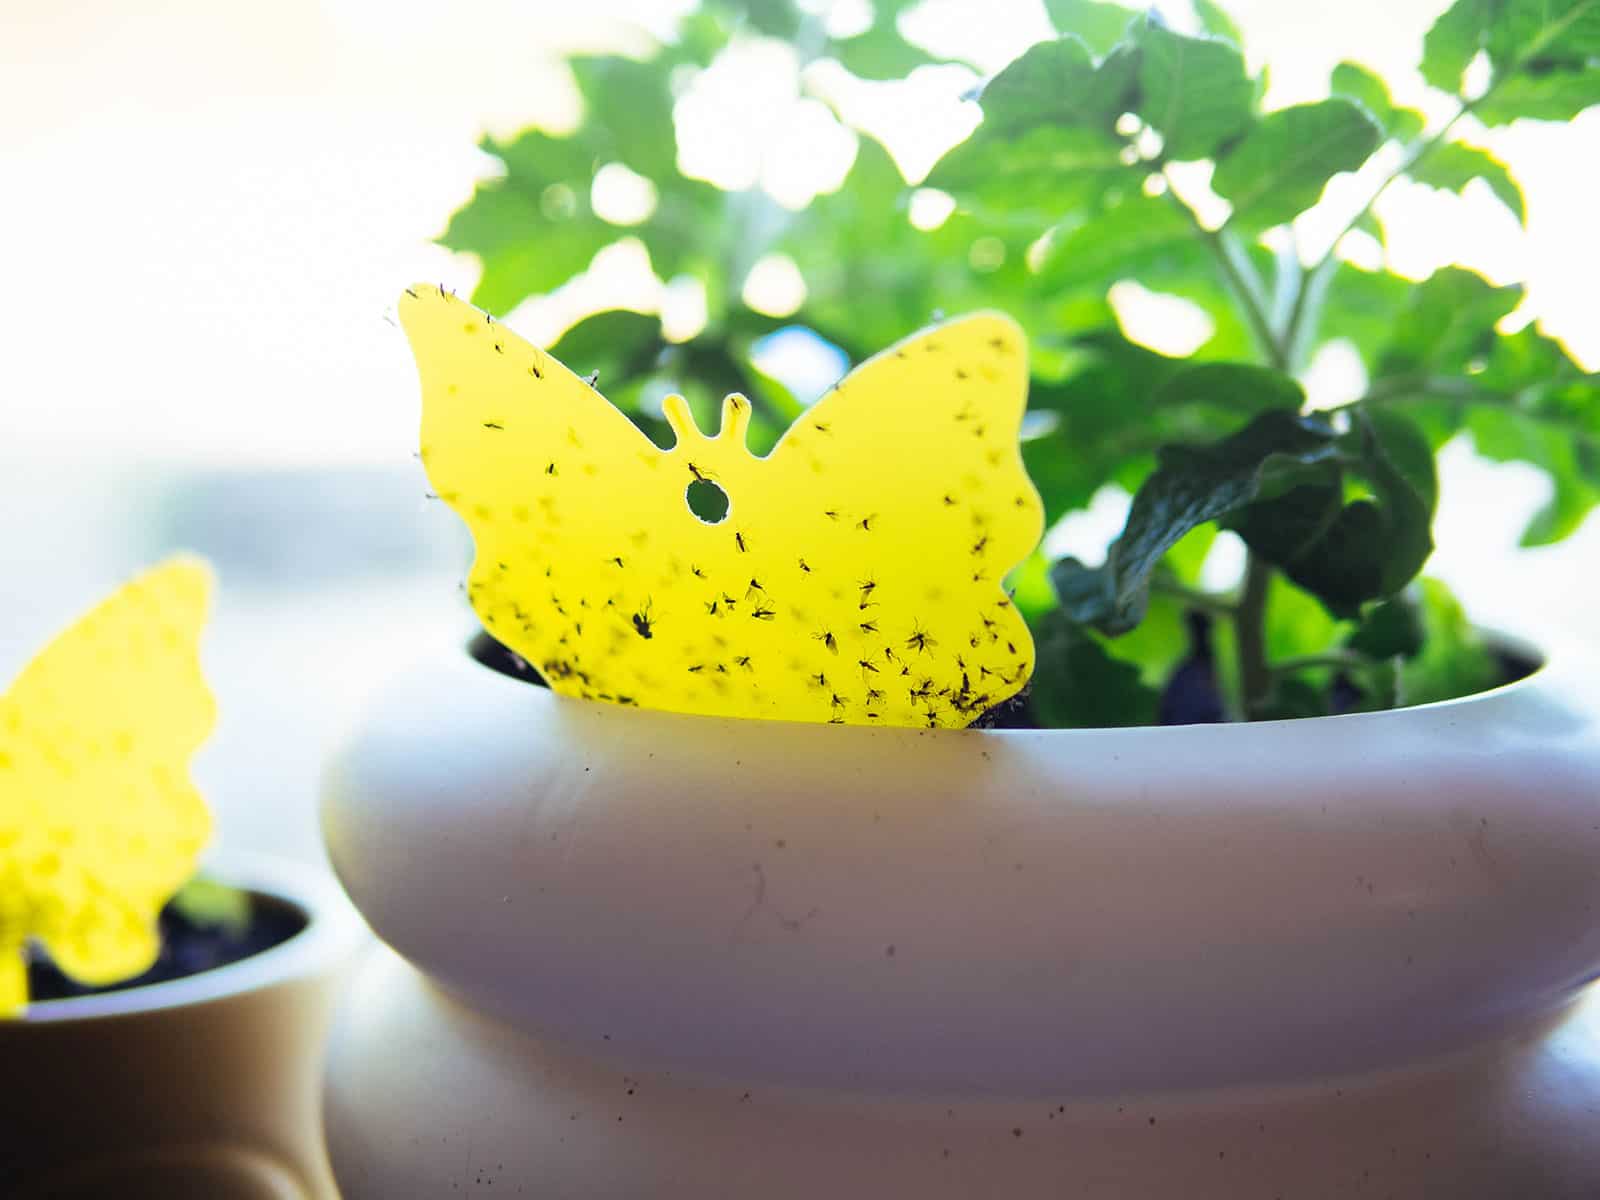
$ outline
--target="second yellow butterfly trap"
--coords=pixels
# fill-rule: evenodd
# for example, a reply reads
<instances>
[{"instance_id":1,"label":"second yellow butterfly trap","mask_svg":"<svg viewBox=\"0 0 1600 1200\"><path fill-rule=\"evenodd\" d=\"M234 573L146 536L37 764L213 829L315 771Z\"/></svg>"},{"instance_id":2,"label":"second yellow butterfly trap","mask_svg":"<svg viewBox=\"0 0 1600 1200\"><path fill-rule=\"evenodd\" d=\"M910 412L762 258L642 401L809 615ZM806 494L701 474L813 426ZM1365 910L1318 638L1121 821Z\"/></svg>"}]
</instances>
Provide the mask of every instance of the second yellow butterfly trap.
<instances>
[{"instance_id":1,"label":"second yellow butterfly trap","mask_svg":"<svg viewBox=\"0 0 1600 1200\"><path fill-rule=\"evenodd\" d=\"M1007 573L1033 550L1042 532L1042 506L1020 460L1019 436L1028 379L1025 337L1010 318L985 312L932 326L861 364L800 417L765 458L748 450L749 400L729 394L716 432L700 431L681 396L670 396L663 407L676 444L660 449L588 382L440 286L407 288L399 310L420 370L423 399L421 458L436 491L470 526L476 549L467 592L486 629L562 695L687 713L884 726L963 727L1024 688L1035 664L1030 632L1001 585ZM715 489L727 499L722 520L704 521L688 505L690 488Z\"/></svg>"}]
</instances>

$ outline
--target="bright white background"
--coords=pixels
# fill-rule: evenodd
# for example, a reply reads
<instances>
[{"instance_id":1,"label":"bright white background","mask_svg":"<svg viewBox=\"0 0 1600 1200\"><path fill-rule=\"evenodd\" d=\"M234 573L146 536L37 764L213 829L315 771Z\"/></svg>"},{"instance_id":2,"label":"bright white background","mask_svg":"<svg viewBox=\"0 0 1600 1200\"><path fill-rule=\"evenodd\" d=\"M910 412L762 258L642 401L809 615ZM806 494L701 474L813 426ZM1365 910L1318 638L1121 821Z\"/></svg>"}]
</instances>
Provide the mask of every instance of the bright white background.
<instances>
[{"instance_id":1,"label":"bright white background","mask_svg":"<svg viewBox=\"0 0 1600 1200\"><path fill-rule=\"evenodd\" d=\"M667 21L672 3L409 3L386 0L288 0L270 5L98 0L37 4L0 0L0 679L9 677L53 629L137 567L177 546L196 546L215 555L224 586L206 652L224 717L198 768L229 845L315 856L314 795L318 757L369 691L424 643L454 636L469 625L455 589L466 547L450 516L426 507L412 462L418 398L408 352L385 315L398 288L419 277L470 290L477 266L429 244L490 164L473 148L480 132L572 123L576 102L559 57L571 48L642 45L641 20ZM1600 269L1600 242L1592 233L1600 111L1567 126L1522 125L1482 138L1513 165L1528 194L1527 234L1483 197L1396 190L1382 215L1418 248L1395 265L1419 276L1446 259L1445 244L1471 243L1468 265L1530 285L1526 310L1591 368L1600 365L1591 289ZM1514 535L1543 492L1531 471L1483 465L1458 446L1448 452L1439 550L1432 568L1468 595L1479 618L1556 636L1600 636L1588 589L1600 551L1597 522L1559 549L1516 552ZM1419 101L1422 85L1407 71L1442 0L1234 1L1254 61L1270 65L1274 103L1320 93L1332 64L1351 57L1401 77L1400 99ZM838 157L794 109L799 85L765 57L765 73L695 106L692 150L712 174L747 161ZM905 169L918 172L973 119L957 96L978 76L948 67L897 85L859 86L823 71L806 79L895 146ZM929 0L907 29L995 69L1047 31L1037 4ZM549 336L587 300L650 288L618 268L564 298L512 315L530 336Z\"/></svg>"}]
</instances>

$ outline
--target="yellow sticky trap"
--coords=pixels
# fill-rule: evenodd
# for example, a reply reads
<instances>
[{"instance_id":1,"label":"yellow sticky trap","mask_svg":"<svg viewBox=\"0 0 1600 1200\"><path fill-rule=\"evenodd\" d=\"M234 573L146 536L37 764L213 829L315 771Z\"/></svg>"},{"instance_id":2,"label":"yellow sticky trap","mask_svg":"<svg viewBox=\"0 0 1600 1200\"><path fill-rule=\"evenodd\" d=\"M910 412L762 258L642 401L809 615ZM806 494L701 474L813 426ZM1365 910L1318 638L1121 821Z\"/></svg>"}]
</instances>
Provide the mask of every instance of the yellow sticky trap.
<instances>
[{"instance_id":1,"label":"yellow sticky trap","mask_svg":"<svg viewBox=\"0 0 1600 1200\"><path fill-rule=\"evenodd\" d=\"M663 452L584 380L440 287L408 288L399 310L419 366L423 397L421 456L435 488L469 525L477 546L468 594L485 627L565 695L688 713L891 726L961 727L1024 686L1034 662L1030 633L1000 586L1005 573L1032 550L1042 530L1042 508L1017 446L1027 381L1025 340L1014 321L995 313L976 314L931 327L861 365L795 423L765 459L747 450L748 399L728 396L716 438L699 432L681 396L665 402L676 445ZM727 516L714 525L695 517L686 500L690 486L725 493Z\"/></svg>"},{"instance_id":2,"label":"yellow sticky trap","mask_svg":"<svg viewBox=\"0 0 1600 1200\"><path fill-rule=\"evenodd\" d=\"M15 1014L27 1001L22 949L28 937L40 939L61 971L88 985L106 985L148 970L159 950L156 919L161 907L190 874L211 830L208 810L189 778L188 761L214 724L215 706L199 667L198 641L209 603L211 573L197 560L173 559L134 579L57 637L24 670L0 700L0 1016Z\"/></svg>"}]
</instances>

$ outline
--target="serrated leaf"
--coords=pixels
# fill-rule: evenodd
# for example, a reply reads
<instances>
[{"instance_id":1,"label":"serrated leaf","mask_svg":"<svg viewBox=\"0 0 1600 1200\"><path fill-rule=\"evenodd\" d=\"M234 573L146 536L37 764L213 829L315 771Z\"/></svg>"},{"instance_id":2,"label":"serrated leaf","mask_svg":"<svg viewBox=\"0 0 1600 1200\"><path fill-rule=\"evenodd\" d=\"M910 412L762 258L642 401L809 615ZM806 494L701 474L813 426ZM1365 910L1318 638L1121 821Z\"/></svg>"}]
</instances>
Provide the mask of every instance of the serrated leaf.
<instances>
[{"instance_id":1,"label":"serrated leaf","mask_svg":"<svg viewBox=\"0 0 1600 1200\"><path fill-rule=\"evenodd\" d=\"M1147 725L1155 722L1159 694L1141 681L1139 669L1112 656L1093 635L1075 625L1059 610L1053 610L1040 619L1034 631L1037 661L1028 703L1038 725L1045 728L1109 727Z\"/></svg>"},{"instance_id":2,"label":"serrated leaf","mask_svg":"<svg viewBox=\"0 0 1600 1200\"><path fill-rule=\"evenodd\" d=\"M1185 36L1149 19L1138 31L1138 43L1142 50L1138 115L1163 137L1166 156L1176 161L1208 158L1227 142L1244 131L1252 119L1257 87L1247 73L1241 51L1233 44L1216 38Z\"/></svg>"},{"instance_id":3,"label":"serrated leaf","mask_svg":"<svg viewBox=\"0 0 1600 1200\"><path fill-rule=\"evenodd\" d=\"M1088 568L1074 559L1062 559L1051 573L1068 615L1113 636L1135 626L1144 612L1150 573L1165 553L1193 528L1243 508L1257 497L1275 472L1324 459L1335 451L1335 436L1323 422L1284 409L1261 413L1240 431L1213 444L1163 447L1159 468L1146 479L1135 495L1125 527L1100 568Z\"/></svg>"},{"instance_id":4,"label":"serrated leaf","mask_svg":"<svg viewBox=\"0 0 1600 1200\"><path fill-rule=\"evenodd\" d=\"M1521 72L1503 80L1474 107L1474 115L1487 126L1500 126L1521 119L1548 121L1567 121L1589 108L1600 104L1600 71L1588 65L1574 69L1553 69L1537 72Z\"/></svg>"},{"instance_id":5,"label":"serrated leaf","mask_svg":"<svg viewBox=\"0 0 1600 1200\"><path fill-rule=\"evenodd\" d=\"M1361 106L1341 97L1294 106L1269 113L1235 146L1218 161L1211 188L1234 205L1231 225L1257 231L1287 222L1316 203L1329 180L1337 173L1357 170L1381 141L1381 130Z\"/></svg>"},{"instance_id":6,"label":"serrated leaf","mask_svg":"<svg viewBox=\"0 0 1600 1200\"><path fill-rule=\"evenodd\" d=\"M1502 0L1458 0L1438 17L1425 35L1420 70L1425 80L1433 86L1454 94L1459 93L1466 67L1482 47L1493 12Z\"/></svg>"},{"instance_id":7,"label":"serrated leaf","mask_svg":"<svg viewBox=\"0 0 1600 1200\"><path fill-rule=\"evenodd\" d=\"M1045 0L1045 9L1057 34L1071 34L1081 39L1096 56L1104 56L1123 39L1131 24L1141 14L1120 5L1092 0Z\"/></svg>"},{"instance_id":8,"label":"serrated leaf","mask_svg":"<svg viewBox=\"0 0 1600 1200\"><path fill-rule=\"evenodd\" d=\"M1343 61L1333 69L1330 84L1332 94L1352 99L1363 105L1392 139L1405 143L1418 136L1425 126L1425 119L1416 110L1395 105L1384 81L1368 69L1354 62Z\"/></svg>"},{"instance_id":9,"label":"serrated leaf","mask_svg":"<svg viewBox=\"0 0 1600 1200\"><path fill-rule=\"evenodd\" d=\"M1526 211L1522 191L1505 165L1487 150L1458 143L1447 143L1436 147L1411 169L1410 174L1416 181L1433 187L1459 192L1475 179L1481 179L1518 219L1519 223L1526 223Z\"/></svg>"}]
</instances>

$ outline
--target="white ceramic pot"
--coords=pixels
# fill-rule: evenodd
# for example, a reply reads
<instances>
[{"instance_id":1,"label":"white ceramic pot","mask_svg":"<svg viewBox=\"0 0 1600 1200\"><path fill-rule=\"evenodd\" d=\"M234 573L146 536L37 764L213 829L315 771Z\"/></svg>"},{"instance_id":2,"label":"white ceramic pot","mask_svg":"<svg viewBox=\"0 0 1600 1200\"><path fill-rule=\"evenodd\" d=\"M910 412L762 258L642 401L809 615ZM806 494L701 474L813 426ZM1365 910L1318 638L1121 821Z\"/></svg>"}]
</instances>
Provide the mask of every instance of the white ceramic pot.
<instances>
[{"instance_id":1,"label":"white ceramic pot","mask_svg":"<svg viewBox=\"0 0 1600 1200\"><path fill-rule=\"evenodd\" d=\"M1396 712L1244 725L1073 731L916 731L737 721L648 712L565 699L494 673L451 646L400 679L328 769L322 818L334 866L350 895L393 952L371 959L344 1003L325 1084L330 1154L347 1200L444 1195L475 1185L550 1197L1060 1198L1600 1197L1600 1001L1581 992L1600 967L1600 736L1557 665L1494 693Z\"/></svg>"},{"instance_id":2,"label":"white ceramic pot","mask_svg":"<svg viewBox=\"0 0 1600 1200\"><path fill-rule=\"evenodd\" d=\"M198 1196L211 1200L334 1200L336 1194L321 1135L320 1084L323 1044L338 983L365 931L348 903L321 873L283 861L233 855L207 862L212 875L300 911L306 927L276 947L229 965L168 982L30 1005L20 1020L0 1021L0 1190L8 1200L151 1200Z\"/></svg>"}]
</instances>

